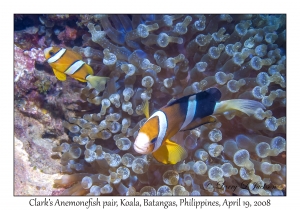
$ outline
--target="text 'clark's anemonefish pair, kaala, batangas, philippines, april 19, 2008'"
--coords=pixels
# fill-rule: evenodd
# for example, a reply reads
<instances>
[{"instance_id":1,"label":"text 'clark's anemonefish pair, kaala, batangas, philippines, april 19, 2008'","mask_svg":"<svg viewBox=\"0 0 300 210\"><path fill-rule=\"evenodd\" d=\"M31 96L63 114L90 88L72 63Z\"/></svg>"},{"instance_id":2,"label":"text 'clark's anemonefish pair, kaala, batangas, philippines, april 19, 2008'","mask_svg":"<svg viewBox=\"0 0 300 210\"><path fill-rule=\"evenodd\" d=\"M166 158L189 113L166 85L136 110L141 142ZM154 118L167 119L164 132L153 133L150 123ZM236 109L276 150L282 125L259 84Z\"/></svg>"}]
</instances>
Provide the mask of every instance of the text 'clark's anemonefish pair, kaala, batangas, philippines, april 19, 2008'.
<instances>
[{"instance_id":1,"label":"text 'clark's anemonefish pair, kaala, batangas, philippines, april 19, 2008'","mask_svg":"<svg viewBox=\"0 0 300 210\"><path fill-rule=\"evenodd\" d=\"M135 151L141 154L152 154L155 159L160 162L166 164L174 164L186 158L187 154L186 150L181 146L175 142L170 140L170 138L180 131L189 130L204 124L214 122L217 120L211 115L218 115L227 111L236 110L251 116L257 108L265 108L261 103L253 100L239 99L235 99L218 102L221 97L221 92L216 88L211 88L201 92L191 95L185 96L169 103L153 114L148 119L140 129L135 141L134 146ZM144 114L149 116L149 107L147 102L144 107Z\"/></svg>"}]
</instances>

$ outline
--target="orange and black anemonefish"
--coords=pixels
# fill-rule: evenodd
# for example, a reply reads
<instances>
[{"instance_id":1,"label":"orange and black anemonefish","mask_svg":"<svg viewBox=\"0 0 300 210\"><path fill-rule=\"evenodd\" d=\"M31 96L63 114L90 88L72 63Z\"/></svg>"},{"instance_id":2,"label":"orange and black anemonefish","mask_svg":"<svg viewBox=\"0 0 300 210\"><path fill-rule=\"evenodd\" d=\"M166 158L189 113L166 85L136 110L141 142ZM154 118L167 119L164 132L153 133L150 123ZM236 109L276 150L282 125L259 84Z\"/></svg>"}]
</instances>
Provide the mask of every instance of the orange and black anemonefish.
<instances>
[{"instance_id":1,"label":"orange and black anemonefish","mask_svg":"<svg viewBox=\"0 0 300 210\"><path fill-rule=\"evenodd\" d=\"M83 61L81 55L76 52L72 50L54 46L44 49L44 55L47 61L52 68L55 75L60 81L66 81L66 74L73 78L79 81L88 83L88 86L92 87L99 91L104 90L106 82L108 78L106 77L93 76L94 73L92 68L87 64Z\"/></svg>"},{"instance_id":2,"label":"orange and black anemonefish","mask_svg":"<svg viewBox=\"0 0 300 210\"><path fill-rule=\"evenodd\" d=\"M257 108L265 108L261 103L253 100L241 99L235 99L218 102L221 97L221 92L216 88L211 88L204 91L183 97L169 103L150 116L140 129L134 143L134 148L137 153L144 154L148 154L152 153L153 157L159 162L166 164L175 164L187 157L187 153L185 149L175 142L170 140L170 138L180 131L190 130L206 123L211 123L216 121L212 115L219 115L227 111L233 110L237 110L251 116ZM144 112L147 118L147 113L150 106L146 103L144 107Z\"/></svg>"}]
</instances>

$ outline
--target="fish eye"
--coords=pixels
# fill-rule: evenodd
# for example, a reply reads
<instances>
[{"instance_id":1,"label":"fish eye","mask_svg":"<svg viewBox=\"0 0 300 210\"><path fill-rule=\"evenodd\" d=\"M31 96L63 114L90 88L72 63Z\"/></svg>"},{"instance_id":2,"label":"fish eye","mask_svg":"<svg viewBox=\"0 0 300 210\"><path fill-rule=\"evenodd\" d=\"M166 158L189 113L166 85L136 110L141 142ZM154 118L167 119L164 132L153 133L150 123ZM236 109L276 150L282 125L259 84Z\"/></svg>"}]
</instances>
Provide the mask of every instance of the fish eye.
<instances>
[{"instance_id":1,"label":"fish eye","mask_svg":"<svg viewBox=\"0 0 300 210\"><path fill-rule=\"evenodd\" d=\"M155 143L157 140L157 138L155 138L151 140L151 143Z\"/></svg>"},{"instance_id":2,"label":"fish eye","mask_svg":"<svg viewBox=\"0 0 300 210\"><path fill-rule=\"evenodd\" d=\"M51 51L49 52L50 56L54 55L54 53L55 52Z\"/></svg>"}]
</instances>

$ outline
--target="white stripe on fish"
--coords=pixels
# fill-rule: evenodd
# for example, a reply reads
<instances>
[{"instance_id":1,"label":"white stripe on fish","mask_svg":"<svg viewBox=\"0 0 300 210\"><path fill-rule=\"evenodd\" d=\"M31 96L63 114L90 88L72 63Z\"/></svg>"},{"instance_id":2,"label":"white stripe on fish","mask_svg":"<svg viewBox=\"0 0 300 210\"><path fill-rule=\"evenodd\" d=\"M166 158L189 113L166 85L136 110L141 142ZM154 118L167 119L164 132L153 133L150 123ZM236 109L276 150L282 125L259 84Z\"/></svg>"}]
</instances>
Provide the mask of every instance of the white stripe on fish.
<instances>
[{"instance_id":1,"label":"white stripe on fish","mask_svg":"<svg viewBox=\"0 0 300 210\"><path fill-rule=\"evenodd\" d=\"M60 59L66 51L66 49L62 48L56 53L56 54L48 59L48 63L53 63Z\"/></svg>"},{"instance_id":2,"label":"white stripe on fish","mask_svg":"<svg viewBox=\"0 0 300 210\"><path fill-rule=\"evenodd\" d=\"M189 97L188 105L187 110L187 112L185 120L180 129L180 130L184 128L189 124L191 123L195 115L196 111L197 103L196 99L196 95L193 95Z\"/></svg>"},{"instance_id":3,"label":"white stripe on fish","mask_svg":"<svg viewBox=\"0 0 300 210\"><path fill-rule=\"evenodd\" d=\"M81 60L78 60L72 64L64 73L70 75L72 75L82 67L82 66L86 63Z\"/></svg>"}]
</instances>

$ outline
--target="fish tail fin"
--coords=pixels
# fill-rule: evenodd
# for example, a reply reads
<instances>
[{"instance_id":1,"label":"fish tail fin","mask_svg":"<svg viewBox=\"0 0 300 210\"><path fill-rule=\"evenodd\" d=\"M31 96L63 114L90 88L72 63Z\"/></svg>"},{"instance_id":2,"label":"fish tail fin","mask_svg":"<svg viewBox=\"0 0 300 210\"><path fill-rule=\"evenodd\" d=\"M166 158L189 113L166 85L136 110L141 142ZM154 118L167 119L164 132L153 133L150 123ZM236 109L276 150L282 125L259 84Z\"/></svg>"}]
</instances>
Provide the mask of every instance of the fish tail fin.
<instances>
[{"instance_id":1,"label":"fish tail fin","mask_svg":"<svg viewBox=\"0 0 300 210\"><path fill-rule=\"evenodd\" d=\"M244 99L234 99L230 100L227 100L219 102L217 102L213 114L220 114L226 112L226 111L237 110L246 114L249 116L254 114L254 111L258 108L260 108L265 109L264 105L261 103L257 101Z\"/></svg>"},{"instance_id":2,"label":"fish tail fin","mask_svg":"<svg viewBox=\"0 0 300 210\"><path fill-rule=\"evenodd\" d=\"M90 86L101 92L102 91L106 88L105 87L106 81L110 78L106 77L102 77L90 75L89 74L86 78L87 81Z\"/></svg>"}]
</instances>

